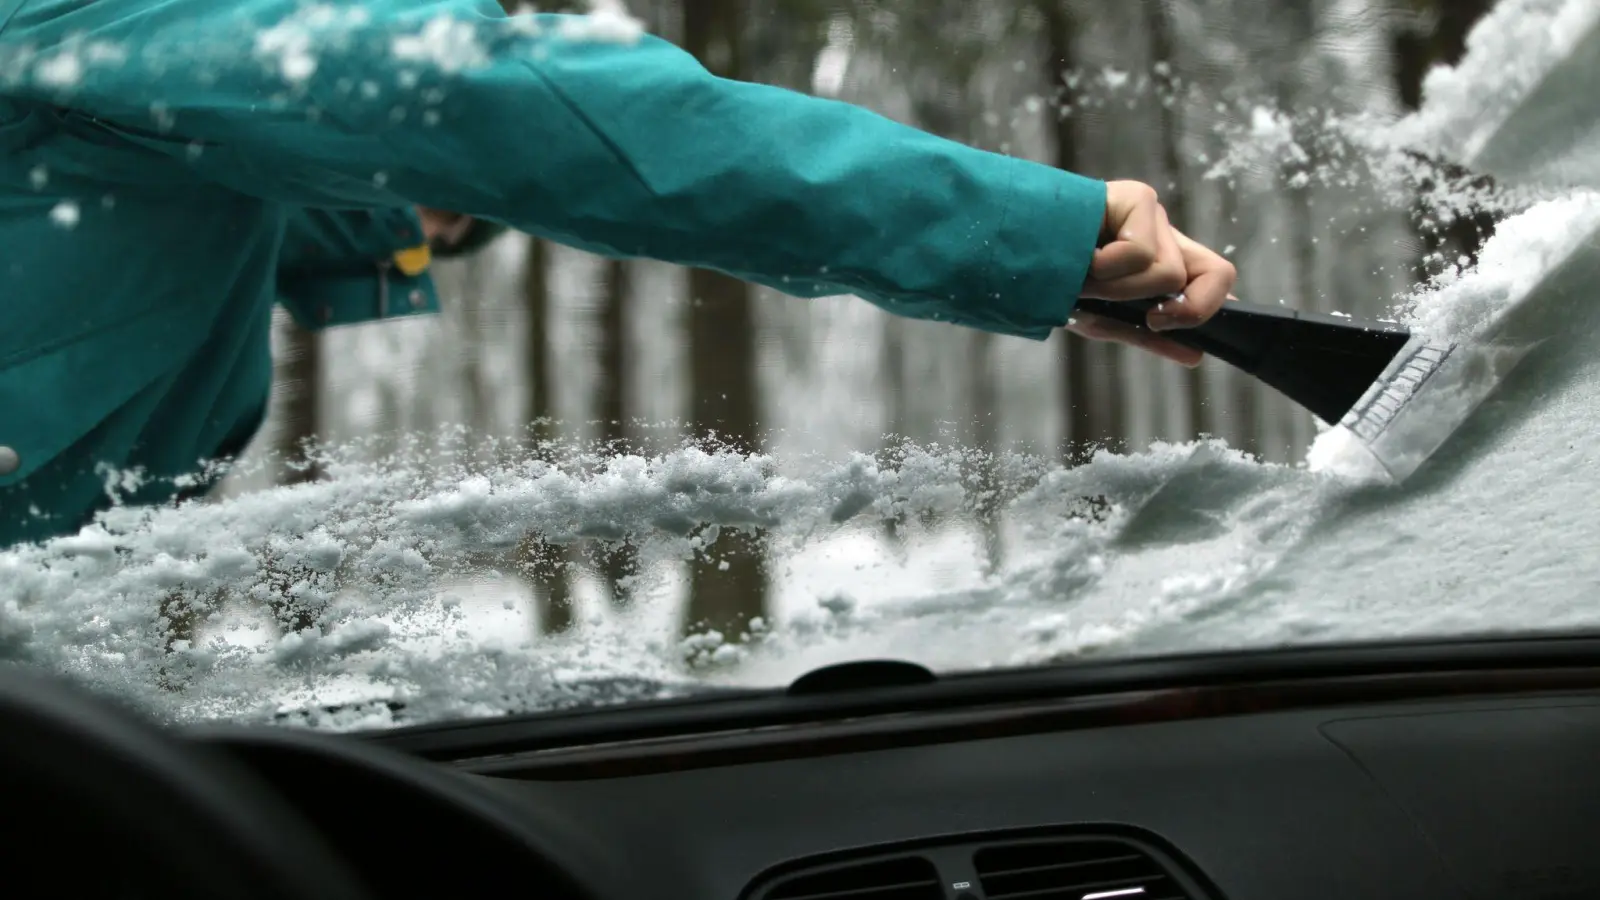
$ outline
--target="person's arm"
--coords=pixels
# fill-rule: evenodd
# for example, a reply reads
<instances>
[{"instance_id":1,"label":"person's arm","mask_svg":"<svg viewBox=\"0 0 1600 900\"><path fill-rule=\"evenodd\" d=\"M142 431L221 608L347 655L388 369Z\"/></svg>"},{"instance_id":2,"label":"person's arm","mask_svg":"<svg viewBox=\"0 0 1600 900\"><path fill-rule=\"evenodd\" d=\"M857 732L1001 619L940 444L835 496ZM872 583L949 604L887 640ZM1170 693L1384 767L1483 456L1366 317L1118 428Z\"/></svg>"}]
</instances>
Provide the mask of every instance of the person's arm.
<instances>
[{"instance_id":1,"label":"person's arm","mask_svg":"<svg viewBox=\"0 0 1600 900\"><path fill-rule=\"evenodd\" d=\"M418 211L409 205L389 208L357 209L328 209L312 207L294 207L286 210L284 239L279 259L280 269L299 274L317 274L331 272L370 271L373 265L392 263L394 254L424 245L428 238L427 229Z\"/></svg>"},{"instance_id":2,"label":"person's arm","mask_svg":"<svg viewBox=\"0 0 1600 900\"><path fill-rule=\"evenodd\" d=\"M413 203L487 218L556 241L609 255L638 256L721 270L794 294L855 293L899 313L1042 339L1068 321L1103 227L1105 183L948 141L842 102L713 77L685 52L651 36L634 43L572 42L559 37L569 16L505 16L492 0L383 0L352 6L298 7L297 0L100 0L88 4L23 0L0 36L0 50L32 46L35 62L8 78L7 95L74 107L126 128L161 129L205 176L247 193L301 206L394 207ZM81 33L123 52L121 61L74 42Z\"/></svg>"},{"instance_id":3,"label":"person's arm","mask_svg":"<svg viewBox=\"0 0 1600 900\"><path fill-rule=\"evenodd\" d=\"M338 210L296 206L287 211L277 284L279 302L301 326L311 330L437 311L440 305L430 269L431 255L427 245L431 228L412 206L363 210Z\"/></svg>"}]
</instances>

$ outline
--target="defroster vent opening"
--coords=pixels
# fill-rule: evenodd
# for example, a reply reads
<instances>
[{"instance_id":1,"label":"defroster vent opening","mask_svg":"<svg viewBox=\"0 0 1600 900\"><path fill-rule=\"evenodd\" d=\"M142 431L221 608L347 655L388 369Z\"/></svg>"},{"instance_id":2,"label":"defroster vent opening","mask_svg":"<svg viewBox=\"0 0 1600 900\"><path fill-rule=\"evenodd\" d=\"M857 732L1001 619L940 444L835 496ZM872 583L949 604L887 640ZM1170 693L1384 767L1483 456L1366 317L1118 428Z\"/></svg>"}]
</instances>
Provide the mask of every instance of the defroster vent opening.
<instances>
[{"instance_id":1,"label":"defroster vent opening","mask_svg":"<svg viewBox=\"0 0 1600 900\"><path fill-rule=\"evenodd\" d=\"M921 856L910 855L808 870L776 879L755 895L758 900L915 900L945 900L938 871L930 860Z\"/></svg>"},{"instance_id":2,"label":"defroster vent opening","mask_svg":"<svg viewBox=\"0 0 1600 900\"><path fill-rule=\"evenodd\" d=\"M975 850L973 860L985 900L1184 900L1199 900L1199 896L1186 888L1170 863L1158 859L1152 851L1132 841L1100 838L1061 838L1018 841L982 846Z\"/></svg>"}]
</instances>

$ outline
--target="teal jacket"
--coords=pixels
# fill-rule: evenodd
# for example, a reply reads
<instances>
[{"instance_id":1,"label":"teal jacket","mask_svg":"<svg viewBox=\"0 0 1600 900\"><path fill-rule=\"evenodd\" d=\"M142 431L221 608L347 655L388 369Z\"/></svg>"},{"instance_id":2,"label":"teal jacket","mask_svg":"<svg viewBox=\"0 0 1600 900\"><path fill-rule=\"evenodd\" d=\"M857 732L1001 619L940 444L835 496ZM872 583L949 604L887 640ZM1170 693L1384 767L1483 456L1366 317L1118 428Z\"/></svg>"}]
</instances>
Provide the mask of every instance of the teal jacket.
<instances>
[{"instance_id":1,"label":"teal jacket","mask_svg":"<svg viewBox=\"0 0 1600 900\"><path fill-rule=\"evenodd\" d=\"M421 241L413 204L456 210L588 251L717 269L798 297L854 293L896 314L1041 339L1069 318L1104 219L1104 182L940 139L852 105L712 76L685 52L651 36L622 42L580 33L583 20L557 15L506 16L493 0L376 0L308 7L291 0L0 0L0 232L5 280L0 298L0 449L0 545L73 531L107 501L107 472L141 472L118 483L130 502L166 502L204 460L249 438L260 422L270 388L269 311L280 302L313 329L435 310L438 304L427 271L407 276L392 255Z\"/></svg>"}]
</instances>

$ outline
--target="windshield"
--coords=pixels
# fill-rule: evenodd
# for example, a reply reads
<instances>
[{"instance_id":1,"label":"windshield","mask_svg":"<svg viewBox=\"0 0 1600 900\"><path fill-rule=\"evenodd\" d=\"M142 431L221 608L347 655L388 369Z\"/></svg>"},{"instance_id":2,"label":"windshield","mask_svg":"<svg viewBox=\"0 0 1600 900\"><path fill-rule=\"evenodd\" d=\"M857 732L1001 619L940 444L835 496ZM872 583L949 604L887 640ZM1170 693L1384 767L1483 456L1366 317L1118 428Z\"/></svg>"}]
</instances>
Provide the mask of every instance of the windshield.
<instances>
[{"instance_id":1,"label":"windshield","mask_svg":"<svg viewBox=\"0 0 1600 900\"><path fill-rule=\"evenodd\" d=\"M200 270L254 233L228 224L267 208L219 198L265 192L278 230L256 248L277 267L255 325L155 303L139 322L201 323L191 344L141 324L119 346L156 348L131 363L103 347L42 371L0 344L0 401L16 423L47 431L71 408L96 410L61 448L113 433L129 408L155 409L116 446L140 448L176 434L203 433L230 463L174 477L98 465L94 514L0 550L0 655L86 680L178 720L286 721L323 728L374 728L781 685L821 664L892 657L951 672L1189 651L1594 627L1600 521L1585 495L1596 454L1593 275L1600 271L1600 112L1579 62L1600 46L1600 9L1590 0L1154 0L1116 4L1039 0L634 1L594 5L562 39L607 45L588 65L562 57L547 79L593 126L515 123L518 146L451 168L467 138L423 149L454 181L398 157L412 134L484 134L498 93L447 90L509 51L465 19L419 14L378 73L370 91L401 91L373 120L342 120L344 157L364 146L349 133L394 133L370 179L334 178L302 147L323 139L318 112L369 90L361 77L319 81L332 56L313 19L257 29L247 56L287 82L268 129L226 131L228 74L207 94L179 86L127 127L93 141L71 115L5 191L47 198L21 221L58 287L107 266L118 284ZM965 145L1102 180L1152 185L1172 226L1235 265L1237 302L1349 320L1457 354L1450 394L1422 395L1437 358L1416 356L1404 372L1386 343L1372 372L1321 364L1316 341L1267 336L1240 362L1212 352L1194 369L1135 340L1096 341L1075 319L1035 331L975 302L946 316L941 283L877 291L882 271L937 272L954 252L1002 268L1033 212L1009 206L1013 243L960 217L952 203L988 204L959 166L910 161L910 137L873 147L871 176L834 192L862 152L828 144L804 158L781 154L814 138L775 119L732 128L719 99L616 60L660 38L717 74L857 106ZM316 220L323 210L378 208L392 191L419 207L430 243L401 247L376 277L318 261L361 236ZM1373 417L1403 404L1434 435L1405 444L1318 419L1282 385L1295 379L1352 387ZM130 55L78 43L49 58L6 56L93 112ZM800 170L815 190L721 220L691 266L674 263L660 217L732 208ZM260 371L262 398L234 415L198 375ZM0 449L0 473L39 481L57 458L20 437ZM194 178L210 184L131 223L141 190ZM45 492L5 487L4 513L50 516ZM75 263L63 246L127 235L131 250ZM810 262L836 241L837 272L783 273L779 258ZM93 395L54 391L75 369L103 373ZM163 107L204 137L164 146ZM1083 280L1088 251L1064 228L1059 253ZM239 162L267 147L293 161L280 172ZM79 156L66 142L133 148L121 156ZM134 237L170 226L173 245L137 248ZM498 228L513 201L542 211ZM825 130L833 106L794 109ZM61 311L27 340L57 340ZM1369 395L1375 374L1405 391Z\"/></svg>"}]
</instances>

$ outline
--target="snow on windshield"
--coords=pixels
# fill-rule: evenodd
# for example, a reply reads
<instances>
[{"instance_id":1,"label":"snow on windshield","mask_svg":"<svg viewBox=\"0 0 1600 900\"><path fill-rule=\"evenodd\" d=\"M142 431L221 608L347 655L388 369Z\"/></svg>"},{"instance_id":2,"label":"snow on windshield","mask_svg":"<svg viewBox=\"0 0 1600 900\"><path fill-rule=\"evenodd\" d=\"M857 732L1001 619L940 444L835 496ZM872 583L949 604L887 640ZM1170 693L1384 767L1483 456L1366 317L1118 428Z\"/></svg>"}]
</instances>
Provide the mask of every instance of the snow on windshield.
<instances>
[{"instance_id":1,"label":"snow on windshield","mask_svg":"<svg viewBox=\"0 0 1600 900\"><path fill-rule=\"evenodd\" d=\"M1325 432L1304 461L1270 465L1218 441L1153 445L1128 454L1102 453L1075 468L1018 453L984 461L977 452L934 444L847 455L749 455L697 444L637 455L556 443L538 454L425 434L376 461L356 443L324 450L325 480L168 509L117 508L79 535L0 553L0 656L77 675L177 719L269 720L282 710L381 698L404 702L297 720L339 729L667 696L710 684L775 685L817 665L862 657L905 657L945 670L1021 665L1092 656L1427 634L1589 627L1600 623L1591 591L1600 578L1600 515L1584 497L1600 451L1591 434L1600 400L1600 360L1583 348L1600 330L1587 296L1557 297L1542 313L1552 337L1430 467L1399 489L1361 478L1360 450ZM1443 147L1465 127L1514 105L1577 29L1587 1L1516 0L1485 22L1462 66L1431 76L1424 110L1398 124L1324 120L1317 133L1351 145L1365 172L1403 179L1430 165L1407 151ZM1460 187L1438 202L1497 204L1511 211L1473 270L1453 269L1398 301L1393 316L1441 338L1466 339L1556 269L1595 273L1600 195L1571 190L1554 196ZM526 590L484 573L483 561L536 533L554 546L630 541L640 552L630 608L583 615L565 635L535 638ZM762 528L776 585L772 616L743 634L677 636L685 558L717 559L727 533ZM1221 176L1299 152L1283 115L1262 106L1213 174ZM985 569L976 528L931 529L909 544L888 542L882 525L931 517L960 524L997 505L1005 520L1004 564ZM261 607L283 596L325 611L319 628L283 637L265 625ZM160 620L173 598L214 616L165 655ZM263 37L291 75L311 65L291 34ZM598 35L628 39L630 25L617 14L596 22ZM443 32L400 50L424 56L455 39ZM991 462L996 474L985 483L971 473Z\"/></svg>"}]
</instances>

